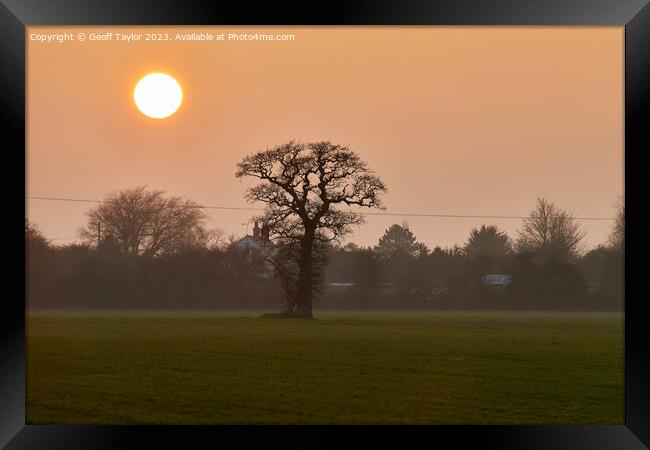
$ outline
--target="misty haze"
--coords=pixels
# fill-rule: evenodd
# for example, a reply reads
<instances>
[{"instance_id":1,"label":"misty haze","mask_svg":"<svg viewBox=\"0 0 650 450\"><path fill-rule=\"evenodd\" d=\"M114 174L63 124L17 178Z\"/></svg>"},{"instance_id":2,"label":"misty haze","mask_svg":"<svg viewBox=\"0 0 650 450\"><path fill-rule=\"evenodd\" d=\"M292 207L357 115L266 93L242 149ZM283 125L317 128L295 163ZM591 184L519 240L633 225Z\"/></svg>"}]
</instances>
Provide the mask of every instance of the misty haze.
<instances>
[{"instance_id":1,"label":"misty haze","mask_svg":"<svg viewBox=\"0 0 650 450\"><path fill-rule=\"evenodd\" d=\"M132 423L433 423L568 424L623 423L623 332L625 221L623 178L623 29L614 27L191 27L147 28L157 39L123 42L28 41L28 116L26 248L28 362L27 423L121 424ZM189 31L203 34L258 33L278 37L267 41L166 40ZM142 27L29 28L38 35L84 31L104 35L143 33Z\"/></svg>"}]
</instances>

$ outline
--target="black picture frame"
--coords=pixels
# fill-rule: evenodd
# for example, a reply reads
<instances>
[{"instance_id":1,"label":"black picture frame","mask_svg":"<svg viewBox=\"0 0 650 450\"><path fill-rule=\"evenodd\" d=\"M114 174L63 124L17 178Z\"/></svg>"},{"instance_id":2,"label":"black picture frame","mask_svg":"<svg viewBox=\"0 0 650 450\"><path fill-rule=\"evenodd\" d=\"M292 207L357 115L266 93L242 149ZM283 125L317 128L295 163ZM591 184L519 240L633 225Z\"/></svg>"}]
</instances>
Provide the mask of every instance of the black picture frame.
<instances>
[{"instance_id":1,"label":"black picture frame","mask_svg":"<svg viewBox=\"0 0 650 450\"><path fill-rule=\"evenodd\" d=\"M469 444L502 448L563 449L640 449L650 445L650 362L647 301L643 257L647 248L647 233L644 229L642 184L646 173L644 154L650 147L646 123L650 101L648 78L650 71L650 7L647 0L450 0L438 1L412 0L369 0L349 2L315 1L296 4L268 2L141 0L0 0L0 80L2 104L1 115L5 175L2 179L6 201L17 210L24 209L25 183L19 181L25 174L25 26L37 25L357 25L625 25L625 187L626 195L625 328L625 425L599 426L456 426L400 427L341 427L125 426L50 426L25 424L25 327L24 280L18 272L24 270L16 263L11 265L16 274L8 274L5 283L17 286L17 293L5 295L0 305L0 445L10 449L59 449L192 448L191 442L205 441L209 446L223 444L235 437L238 446L251 445L251 439L271 439L303 445L341 443L334 431L365 431L364 439L383 441L394 439L402 443L416 434L432 445L450 439L455 447ZM24 220L14 211L3 221L10 226L5 239L14 243L11 261L19 261L25 254L19 237L24 231ZM317 440L303 433L318 433ZM276 432L289 430L281 438Z\"/></svg>"}]
</instances>

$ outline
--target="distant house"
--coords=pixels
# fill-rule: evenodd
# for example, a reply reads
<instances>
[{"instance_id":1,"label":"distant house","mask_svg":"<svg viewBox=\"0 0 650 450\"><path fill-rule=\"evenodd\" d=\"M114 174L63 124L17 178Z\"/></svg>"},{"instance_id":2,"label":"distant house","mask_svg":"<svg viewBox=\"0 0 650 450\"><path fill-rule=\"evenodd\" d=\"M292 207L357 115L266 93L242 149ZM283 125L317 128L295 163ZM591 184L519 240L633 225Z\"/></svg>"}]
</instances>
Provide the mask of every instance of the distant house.
<instances>
[{"instance_id":1,"label":"distant house","mask_svg":"<svg viewBox=\"0 0 650 450\"><path fill-rule=\"evenodd\" d=\"M512 276L508 274L485 274L481 279L481 284L491 287L496 290L502 290L511 284L512 280Z\"/></svg>"},{"instance_id":2,"label":"distant house","mask_svg":"<svg viewBox=\"0 0 650 450\"><path fill-rule=\"evenodd\" d=\"M242 238L233 245L239 250L262 250L263 246L260 240L250 235L246 235L246 236Z\"/></svg>"},{"instance_id":3,"label":"distant house","mask_svg":"<svg viewBox=\"0 0 650 450\"><path fill-rule=\"evenodd\" d=\"M330 282L326 285L336 288L348 288L355 287L356 285L356 283L350 282Z\"/></svg>"},{"instance_id":4,"label":"distant house","mask_svg":"<svg viewBox=\"0 0 650 450\"><path fill-rule=\"evenodd\" d=\"M234 244L234 248L239 251L254 252L261 252L266 258L265 271L259 275L266 278L272 278L274 273L274 267L270 260L273 253L273 248L269 240L269 231L268 226L264 223L261 228L256 220L255 222L253 231L253 235L246 235Z\"/></svg>"},{"instance_id":5,"label":"distant house","mask_svg":"<svg viewBox=\"0 0 650 450\"><path fill-rule=\"evenodd\" d=\"M253 249L257 250L261 250L269 246L269 233L268 226L264 223L261 228L256 220L255 222L253 231L253 235L247 235L242 238L234 244L236 249L245 250Z\"/></svg>"}]
</instances>

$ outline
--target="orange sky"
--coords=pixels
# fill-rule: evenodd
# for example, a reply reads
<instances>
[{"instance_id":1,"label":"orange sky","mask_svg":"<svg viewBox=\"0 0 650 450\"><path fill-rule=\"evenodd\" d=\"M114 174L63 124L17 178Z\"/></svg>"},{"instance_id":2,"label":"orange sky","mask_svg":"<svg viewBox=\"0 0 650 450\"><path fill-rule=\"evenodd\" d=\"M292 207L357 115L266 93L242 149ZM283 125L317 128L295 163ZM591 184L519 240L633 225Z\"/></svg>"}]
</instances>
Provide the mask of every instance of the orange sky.
<instances>
[{"instance_id":1,"label":"orange sky","mask_svg":"<svg viewBox=\"0 0 650 450\"><path fill-rule=\"evenodd\" d=\"M234 179L235 165L244 155L290 140L328 140L347 145L360 154L387 184L386 212L492 215L527 215L533 207L537 196L542 195L580 216L613 216L616 198L623 193L623 27L164 27L30 27L27 32L28 56L28 108L27 195L100 199L109 191L144 184L209 205L248 206L242 198L248 183ZM348 240L364 245L375 244L388 225L407 221L418 238L429 246L463 244L472 226L495 223L514 237L521 221L400 217L371 217ZM42 42L29 40L32 33L124 32L166 32L172 36L193 31L286 33L295 34L295 40L279 42L241 41ZM175 115L161 121L145 117L135 107L131 95L137 80L154 70L168 73L181 82L185 101ZM69 243L85 220L84 211L93 205L29 200L28 215L56 243ZM230 233L245 234L249 212L210 210L211 225ZM611 222L583 222L589 246L605 241Z\"/></svg>"}]
</instances>

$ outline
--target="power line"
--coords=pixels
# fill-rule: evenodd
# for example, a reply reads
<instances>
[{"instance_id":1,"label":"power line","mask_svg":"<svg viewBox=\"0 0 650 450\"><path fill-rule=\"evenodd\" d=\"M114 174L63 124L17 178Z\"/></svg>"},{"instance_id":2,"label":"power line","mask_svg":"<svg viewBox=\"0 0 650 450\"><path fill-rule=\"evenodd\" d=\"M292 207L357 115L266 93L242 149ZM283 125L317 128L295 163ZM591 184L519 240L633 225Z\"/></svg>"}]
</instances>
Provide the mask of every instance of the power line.
<instances>
[{"instance_id":1,"label":"power line","mask_svg":"<svg viewBox=\"0 0 650 450\"><path fill-rule=\"evenodd\" d=\"M362 212L359 214L368 215L393 216L425 217L454 218L470 218L493 219L525 219L529 216L510 216L488 215L476 215L454 214L440 214L418 213L388 213ZM573 217L573 219L580 220L614 220L614 218L606 217Z\"/></svg>"},{"instance_id":2,"label":"power line","mask_svg":"<svg viewBox=\"0 0 650 450\"><path fill-rule=\"evenodd\" d=\"M356 211L360 214L368 216L390 216L413 217L453 218L467 218L490 219L524 219L529 217L527 216L501 215L481 215L459 214L446 214L424 213L402 213L380 212L366 212ZM27 199L36 200L59 201L93 203L111 203L109 201L69 198L28 196ZM250 211L264 211L261 208L233 207L229 206L197 206L198 208L205 209L227 210ZM612 217L573 217L577 220L592 220L596 221L611 220L616 220Z\"/></svg>"},{"instance_id":3,"label":"power line","mask_svg":"<svg viewBox=\"0 0 650 450\"><path fill-rule=\"evenodd\" d=\"M40 200L61 201L75 202L90 203L112 203L109 201L96 200L84 199L68 198L50 197L36 197L30 196L26 199ZM256 211L261 211L264 209L258 208L235 207L221 206L198 206L198 208L205 209L235 210Z\"/></svg>"}]
</instances>

